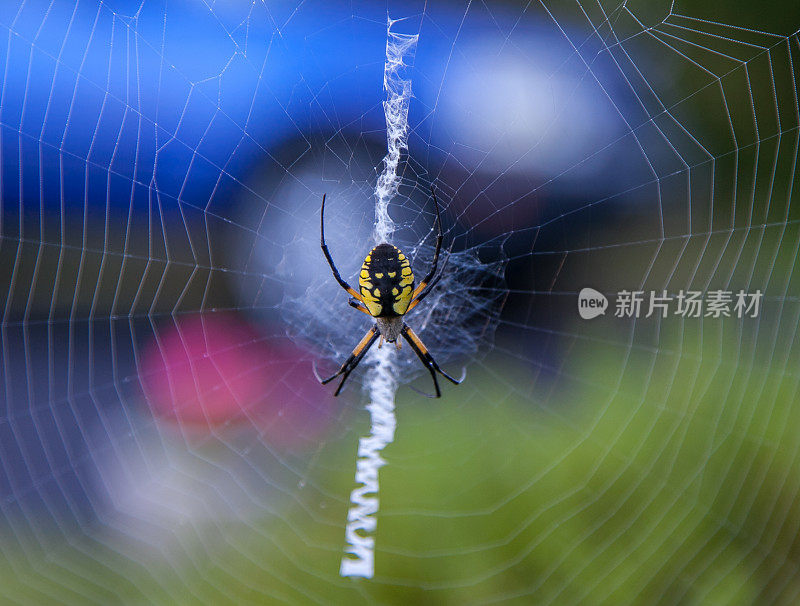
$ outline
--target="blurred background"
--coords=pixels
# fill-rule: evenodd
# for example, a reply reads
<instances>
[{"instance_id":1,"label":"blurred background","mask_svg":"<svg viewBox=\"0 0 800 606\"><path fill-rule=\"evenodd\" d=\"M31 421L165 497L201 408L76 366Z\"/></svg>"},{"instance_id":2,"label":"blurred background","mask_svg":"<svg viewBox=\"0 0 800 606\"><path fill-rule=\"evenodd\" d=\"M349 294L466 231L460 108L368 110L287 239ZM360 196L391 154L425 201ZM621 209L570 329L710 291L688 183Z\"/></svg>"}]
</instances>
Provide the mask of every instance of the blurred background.
<instances>
[{"instance_id":1,"label":"blurred background","mask_svg":"<svg viewBox=\"0 0 800 606\"><path fill-rule=\"evenodd\" d=\"M0 12L0 504L0 596L4 603L722 603L797 603L800 592L800 347L800 202L798 198L800 4L709 1L363 2L152 0L8 1ZM374 580L338 576L358 438L369 429L358 373L339 399L315 381L311 363L334 369L358 341L369 320L348 307L318 248L319 203L326 192L326 236L341 273L351 281L372 241L373 190L386 146L383 81L387 14L420 39L412 67L409 149L392 215L399 225L395 240L424 274L433 246L431 184L438 190L451 261L440 289L409 320L447 369L467 368L467 381L431 402L406 386L429 387L409 351L401 351L396 440L383 452ZM758 318L616 318L611 312L587 322L577 315L577 293L588 286L613 298L619 290L764 292Z\"/></svg>"}]
</instances>

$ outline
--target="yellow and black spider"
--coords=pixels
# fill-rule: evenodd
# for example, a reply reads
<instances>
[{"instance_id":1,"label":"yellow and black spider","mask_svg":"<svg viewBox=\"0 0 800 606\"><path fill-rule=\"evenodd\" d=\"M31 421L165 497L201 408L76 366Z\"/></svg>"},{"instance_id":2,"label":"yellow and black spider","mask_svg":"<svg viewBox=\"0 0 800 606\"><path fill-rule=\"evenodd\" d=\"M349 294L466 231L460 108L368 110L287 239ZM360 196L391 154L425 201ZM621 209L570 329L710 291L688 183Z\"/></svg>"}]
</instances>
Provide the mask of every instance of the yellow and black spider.
<instances>
[{"instance_id":1,"label":"yellow and black spider","mask_svg":"<svg viewBox=\"0 0 800 606\"><path fill-rule=\"evenodd\" d=\"M400 348L400 343L397 339L402 336L430 372L435 388L435 398L441 396L436 374L437 372L456 385L460 382L441 370L419 337L403 322L403 316L425 298L443 275L435 276L443 238L438 204L432 187L431 191L436 209L437 240L431 270L415 288L415 278L407 258L398 248L386 243L382 243L373 248L366 257L360 271L359 280L360 293L356 291L340 276L325 242L324 231L324 217L325 195L323 195L321 214L321 248L337 282L352 297L348 303L356 309L375 318L376 322L367 332L338 371L327 379L319 379L323 385L343 374L334 396L338 396L350 373L355 369L380 335L380 348L384 340Z\"/></svg>"}]
</instances>

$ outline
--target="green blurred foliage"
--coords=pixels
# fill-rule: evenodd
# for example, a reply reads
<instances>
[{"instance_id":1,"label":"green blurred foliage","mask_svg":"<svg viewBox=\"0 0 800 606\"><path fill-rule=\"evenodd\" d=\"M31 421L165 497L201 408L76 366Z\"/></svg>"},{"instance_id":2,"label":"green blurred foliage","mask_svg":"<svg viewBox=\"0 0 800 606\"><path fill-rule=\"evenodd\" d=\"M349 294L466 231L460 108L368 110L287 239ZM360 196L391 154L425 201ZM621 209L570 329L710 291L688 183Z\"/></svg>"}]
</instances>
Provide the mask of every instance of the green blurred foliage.
<instances>
[{"instance_id":1,"label":"green blurred foliage","mask_svg":"<svg viewBox=\"0 0 800 606\"><path fill-rule=\"evenodd\" d=\"M191 604L200 603L336 603L455 604L506 601L510 603L652 604L661 603L724 604L795 603L800 592L800 501L798 370L737 353L736 343L707 339L702 347L696 336L683 335L656 352L634 347L620 373L620 349L609 340L605 346L592 343L564 373L575 387L557 392L533 392L527 371L497 357L441 402L399 399L397 439L383 454L389 464L382 469L375 580L339 578L347 495L352 488L356 435L328 443L315 459L305 486L261 520L175 529L179 546L164 552L134 556L136 545L85 539L68 540L57 552L17 551L2 570L3 593L22 603L70 602Z\"/></svg>"}]
</instances>

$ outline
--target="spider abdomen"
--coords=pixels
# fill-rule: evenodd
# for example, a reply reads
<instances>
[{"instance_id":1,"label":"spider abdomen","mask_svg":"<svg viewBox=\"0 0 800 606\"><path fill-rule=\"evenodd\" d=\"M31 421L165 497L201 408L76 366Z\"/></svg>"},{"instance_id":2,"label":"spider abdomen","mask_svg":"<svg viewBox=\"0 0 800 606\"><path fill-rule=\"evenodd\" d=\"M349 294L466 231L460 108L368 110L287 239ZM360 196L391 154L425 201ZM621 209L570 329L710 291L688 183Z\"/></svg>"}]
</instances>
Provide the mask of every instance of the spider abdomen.
<instances>
[{"instance_id":1,"label":"spider abdomen","mask_svg":"<svg viewBox=\"0 0 800 606\"><path fill-rule=\"evenodd\" d=\"M409 307L414 286L414 276L408 260L400 250L389 244L383 243L372 249L365 259L360 271L359 280L360 292L364 303L371 315L375 317L394 317L404 315Z\"/></svg>"}]
</instances>

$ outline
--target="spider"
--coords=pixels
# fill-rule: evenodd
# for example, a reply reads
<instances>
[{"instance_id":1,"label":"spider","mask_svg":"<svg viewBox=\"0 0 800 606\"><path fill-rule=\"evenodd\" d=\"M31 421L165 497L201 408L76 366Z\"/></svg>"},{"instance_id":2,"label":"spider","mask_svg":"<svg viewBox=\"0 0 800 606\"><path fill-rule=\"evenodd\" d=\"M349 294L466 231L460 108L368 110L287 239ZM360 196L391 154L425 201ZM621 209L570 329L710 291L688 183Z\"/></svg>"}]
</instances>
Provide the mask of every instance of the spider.
<instances>
[{"instance_id":1,"label":"spider","mask_svg":"<svg viewBox=\"0 0 800 606\"><path fill-rule=\"evenodd\" d=\"M378 244L367 255L361 267L359 278L360 293L356 291L340 276L325 242L324 231L324 212L326 195L323 195L321 213L321 248L337 282L350 295L349 304L356 309L374 318L376 323L369 329L337 372L326 379L317 378L324 385L338 377L343 376L333 396L338 396L345 382L376 340L380 337L379 348L386 342L395 343L398 350L402 343L397 339L402 336L431 374L435 389L435 396L428 396L439 398L441 394L436 375L437 372L456 385L460 384L464 377L457 381L441 369L416 333L404 323L403 317L428 295L441 278L442 273L436 274L443 237L438 202L432 187L431 192L436 210L437 239L431 270L415 288L415 278L408 259L398 248L387 243Z\"/></svg>"}]
</instances>

